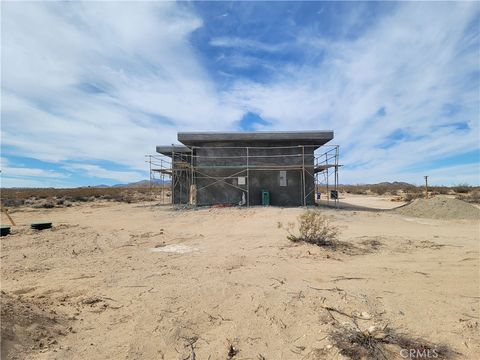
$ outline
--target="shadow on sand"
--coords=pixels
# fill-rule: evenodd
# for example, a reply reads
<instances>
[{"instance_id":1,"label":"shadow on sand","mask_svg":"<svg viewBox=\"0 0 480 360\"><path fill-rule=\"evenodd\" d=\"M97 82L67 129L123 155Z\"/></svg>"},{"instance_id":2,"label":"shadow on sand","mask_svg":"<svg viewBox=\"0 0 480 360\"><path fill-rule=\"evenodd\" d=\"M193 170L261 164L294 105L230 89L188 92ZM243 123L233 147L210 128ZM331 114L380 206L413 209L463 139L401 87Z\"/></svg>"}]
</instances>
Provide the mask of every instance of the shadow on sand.
<instances>
[{"instance_id":1,"label":"shadow on sand","mask_svg":"<svg viewBox=\"0 0 480 360\"><path fill-rule=\"evenodd\" d=\"M321 208L337 209L341 210L352 211L359 211L382 212L390 212L405 206L410 203L404 204L397 207L389 209L382 209L378 208L368 207L347 203L340 200L335 203L335 201L331 200L329 202L326 200L317 200L317 206Z\"/></svg>"}]
</instances>

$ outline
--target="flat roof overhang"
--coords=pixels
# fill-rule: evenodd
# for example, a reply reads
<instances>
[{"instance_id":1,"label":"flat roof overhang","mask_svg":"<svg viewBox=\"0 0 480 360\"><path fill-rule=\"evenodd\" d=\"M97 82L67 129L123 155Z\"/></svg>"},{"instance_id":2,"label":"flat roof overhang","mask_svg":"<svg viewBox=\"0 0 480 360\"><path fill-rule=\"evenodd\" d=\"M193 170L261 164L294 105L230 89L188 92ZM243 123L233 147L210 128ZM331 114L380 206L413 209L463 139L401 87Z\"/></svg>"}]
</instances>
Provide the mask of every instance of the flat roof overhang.
<instances>
[{"instance_id":1,"label":"flat roof overhang","mask_svg":"<svg viewBox=\"0 0 480 360\"><path fill-rule=\"evenodd\" d=\"M167 156L172 156L172 153L190 153L191 151L192 150L187 147L182 145L160 145L156 146L156 152Z\"/></svg>"},{"instance_id":2,"label":"flat roof overhang","mask_svg":"<svg viewBox=\"0 0 480 360\"><path fill-rule=\"evenodd\" d=\"M266 132L178 132L178 141L188 146L202 146L202 144L227 143L234 143L239 145L247 143L270 144L287 145L316 145L321 146L333 139L335 132L328 130L322 131L288 131Z\"/></svg>"}]
</instances>

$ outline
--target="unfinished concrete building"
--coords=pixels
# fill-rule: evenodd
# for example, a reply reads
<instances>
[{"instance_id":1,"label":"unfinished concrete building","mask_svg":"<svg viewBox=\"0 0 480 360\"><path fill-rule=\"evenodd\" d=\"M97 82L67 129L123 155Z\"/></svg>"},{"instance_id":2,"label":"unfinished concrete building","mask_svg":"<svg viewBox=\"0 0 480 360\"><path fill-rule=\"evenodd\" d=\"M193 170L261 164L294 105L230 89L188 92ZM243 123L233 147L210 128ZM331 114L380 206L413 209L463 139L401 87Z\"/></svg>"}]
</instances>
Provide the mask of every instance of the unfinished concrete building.
<instances>
[{"instance_id":1,"label":"unfinished concrete building","mask_svg":"<svg viewBox=\"0 0 480 360\"><path fill-rule=\"evenodd\" d=\"M317 185L326 183L328 189L330 176L330 182L336 190L338 179L338 145L329 146L324 144L333 139L333 131L304 131L300 132L178 132L178 141L184 145L157 146L156 150L161 156L150 156L151 177L158 174L170 181L172 204L207 205L243 205L306 206L315 204Z\"/></svg>"}]
</instances>

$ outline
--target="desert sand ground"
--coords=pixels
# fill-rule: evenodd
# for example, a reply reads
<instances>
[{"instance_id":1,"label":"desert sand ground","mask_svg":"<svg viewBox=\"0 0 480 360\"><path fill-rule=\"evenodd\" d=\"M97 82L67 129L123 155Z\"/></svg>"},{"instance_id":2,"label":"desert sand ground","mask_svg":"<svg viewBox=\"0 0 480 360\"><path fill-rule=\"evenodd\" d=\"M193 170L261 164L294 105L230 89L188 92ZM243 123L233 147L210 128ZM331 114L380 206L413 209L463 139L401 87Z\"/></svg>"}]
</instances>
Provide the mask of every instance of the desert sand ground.
<instances>
[{"instance_id":1,"label":"desert sand ground","mask_svg":"<svg viewBox=\"0 0 480 360\"><path fill-rule=\"evenodd\" d=\"M400 206L406 204L405 202L401 201L392 201L392 196L365 195L346 194L342 194L339 201L339 208L345 207L350 208L357 206L362 208L363 207L371 209L378 209L383 210L392 209ZM328 204L334 207L335 203L333 200L328 201L323 199L319 202L324 205Z\"/></svg>"},{"instance_id":2,"label":"desert sand ground","mask_svg":"<svg viewBox=\"0 0 480 360\"><path fill-rule=\"evenodd\" d=\"M450 346L460 358L478 359L480 344L478 331L479 313L479 222L475 220L441 220L407 217L387 211L366 211L323 209L341 229L340 240L356 245L351 251L326 250L313 245L292 243L277 223L293 222L304 209L270 207L207 209L177 211L154 203L124 204L103 202L82 204L68 208L40 209L21 208L11 214L20 226L12 228L14 234L1 238L2 322L2 359L346 359L332 343L330 334L338 325L351 323L353 316L361 329L386 324L407 334ZM29 230L27 223L52 220L54 229L39 231ZM378 199L366 199L364 204L358 196L353 202L357 205L385 204L386 209L393 203Z\"/></svg>"}]
</instances>

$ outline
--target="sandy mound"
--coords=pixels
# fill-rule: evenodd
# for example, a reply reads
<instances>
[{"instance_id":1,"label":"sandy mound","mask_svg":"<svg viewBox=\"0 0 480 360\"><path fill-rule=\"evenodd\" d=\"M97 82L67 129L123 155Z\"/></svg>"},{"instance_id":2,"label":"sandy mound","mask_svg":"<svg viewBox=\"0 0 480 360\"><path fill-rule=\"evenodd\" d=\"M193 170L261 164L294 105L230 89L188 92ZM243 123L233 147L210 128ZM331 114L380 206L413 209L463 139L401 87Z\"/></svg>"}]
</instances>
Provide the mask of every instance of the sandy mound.
<instances>
[{"instance_id":1,"label":"sandy mound","mask_svg":"<svg viewBox=\"0 0 480 360\"><path fill-rule=\"evenodd\" d=\"M38 306L19 297L11 296L2 291L1 294L1 359L25 359L29 353L36 352L51 348L55 348L57 343L56 337L66 332L66 327L60 323L55 315L39 308Z\"/></svg>"},{"instance_id":2,"label":"sandy mound","mask_svg":"<svg viewBox=\"0 0 480 360\"><path fill-rule=\"evenodd\" d=\"M472 205L460 200L443 197L435 197L430 199L416 199L411 203L395 210L394 212L407 216L440 219L480 219L480 209L479 209Z\"/></svg>"}]
</instances>

